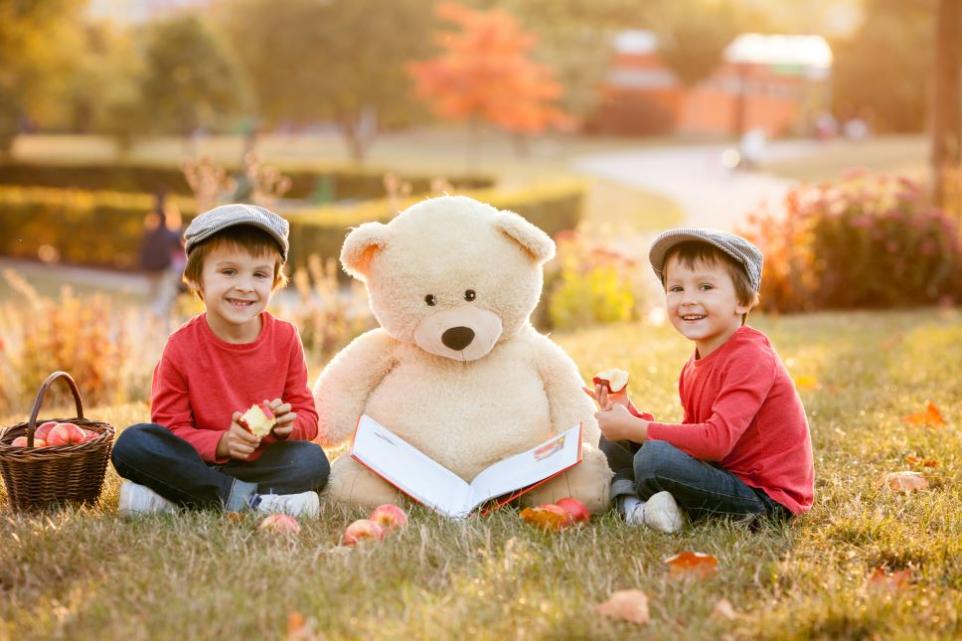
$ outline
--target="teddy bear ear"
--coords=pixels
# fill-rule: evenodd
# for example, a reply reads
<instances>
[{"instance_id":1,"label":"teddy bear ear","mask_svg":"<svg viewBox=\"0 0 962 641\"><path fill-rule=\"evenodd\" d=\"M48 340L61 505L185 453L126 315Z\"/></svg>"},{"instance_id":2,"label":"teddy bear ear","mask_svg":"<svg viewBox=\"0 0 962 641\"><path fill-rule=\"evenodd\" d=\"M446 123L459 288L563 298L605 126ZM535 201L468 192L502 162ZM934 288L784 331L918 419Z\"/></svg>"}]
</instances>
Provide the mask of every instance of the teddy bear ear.
<instances>
[{"instance_id":1,"label":"teddy bear ear","mask_svg":"<svg viewBox=\"0 0 962 641\"><path fill-rule=\"evenodd\" d=\"M554 242L546 233L517 214L506 211L500 211L497 216L495 224L500 231L516 242L539 264L554 258L556 246Z\"/></svg>"},{"instance_id":2,"label":"teddy bear ear","mask_svg":"<svg viewBox=\"0 0 962 641\"><path fill-rule=\"evenodd\" d=\"M347 235L341 249L340 260L346 272L353 277L363 281L370 270L370 265L373 259L379 251L383 250L386 245L387 228L384 224L376 222L367 222L355 228Z\"/></svg>"}]
</instances>

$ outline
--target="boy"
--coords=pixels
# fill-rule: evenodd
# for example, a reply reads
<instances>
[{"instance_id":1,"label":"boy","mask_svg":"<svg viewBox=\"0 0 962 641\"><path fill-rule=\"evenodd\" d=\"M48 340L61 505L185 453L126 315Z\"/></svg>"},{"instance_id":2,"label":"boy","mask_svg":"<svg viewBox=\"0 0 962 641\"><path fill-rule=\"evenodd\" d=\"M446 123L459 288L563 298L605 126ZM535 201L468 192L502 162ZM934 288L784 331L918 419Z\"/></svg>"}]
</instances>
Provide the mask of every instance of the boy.
<instances>
[{"instance_id":1,"label":"boy","mask_svg":"<svg viewBox=\"0 0 962 641\"><path fill-rule=\"evenodd\" d=\"M287 221L264 208L240 204L219 206L195 218L185 232L186 267L183 279L205 304L205 311L171 334L154 373L151 395L151 423L132 426L122 432L113 449L112 462L124 481L120 494L120 513L170 512L177 506L222 508L229 511L250 510L316 517L319 506L318 494L328 480L329 462L320 447L310 442L316 436L318 418L307 382L306 362L297 329L265 312L273 292L286 281L283 271L289 249ZM241 412L267 398L277 421L269 434L260 439L242 425Z\"/></svg>"},{"instance_id":2,"label":"boy","mask_svg":"<svg viewBox=\"0 0 962 641\"><path fill-rule=\"evenodd\" d=\"M636 411L625 393L613 396L600 385L592 394L603 409L596 414L603 437L600 445L615 473L610 494L628 524L644 524L663 532L676 532L682 527L684 510L695 519L709 514L791 516L808 511L813 504L814 476L811 440L805 412L787 370L764 334L744 323L748 313L757 302L764 257L756 247L739 236L711 229L668 230L656 238L650 251L650 263L665 288L668 319L677 330L695 344L695 351L680 373L679 390L685 418L681 424L660 423Z\"/></svg>"}]
</instances>

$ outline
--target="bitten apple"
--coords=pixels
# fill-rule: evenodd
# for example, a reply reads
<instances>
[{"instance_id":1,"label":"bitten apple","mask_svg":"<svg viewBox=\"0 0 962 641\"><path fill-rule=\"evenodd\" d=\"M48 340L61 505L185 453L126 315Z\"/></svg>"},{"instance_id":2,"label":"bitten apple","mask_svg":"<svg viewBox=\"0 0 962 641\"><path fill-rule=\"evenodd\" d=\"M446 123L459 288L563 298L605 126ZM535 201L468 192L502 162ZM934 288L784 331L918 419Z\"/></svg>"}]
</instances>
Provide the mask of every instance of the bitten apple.
<instances>
[{"instance_id":1,"label":"bitten apple","mask_svg":"<svg viewBox=\"0 0 962 641\"><path fill-rule=\"evenodd\" d=\"M258 530L269 531L275 533L289 535L297 535L300 531L300 526L296 518L285 514L270 514L262 520L258 526Z\"/></svg>"},{"instance_id":2,"label":"bitten apple","mask_svg":"<svg viewBox=\"0 0 962 641\"><path fill-rule=\"evenodd\" d=\"M624 392L629 380L629 375L627 371L617 368L613 368L598 373L593 379L593 384L597 384L605 385L610 393L617 394Z\"/></svg>"},{"instance_id":3,"label":"bitten apple","mask_svg":"<svg viewBox=\"0 0 962 641\"><path fill-rule=\"evenodd\" d=\"M351 523L346 529L343 536L343 544L349 546L353 546L363 541L368 540L379 541L383 539L385 534L384 529L377 523L368 519L360 519Z\"/></svg>"},{"instance_id":4,"label":"bitten apple","mask_svg":"<svg viewBox=\"0 0 962 641\"><path fill-rule=\"evenodd\" d=\"M393 504L383 504L374 509L368 519L378 524L385 530L385 535L396 529L401 528L407 524L408 518L404 510Z\"/></svg>"},{"instance_id":5,"label":"bitten apple","mask_svg":"<svg viewBox=\"0 0 962 641\"><path fill-rule=\"evenodd\" d=\"M274 414L267 401L260 404L254 404L243 414L241 418L254 435L262 438L268 434L274 426L276 422Z\"/></svg>"},{"instance_id":6,"label":"bitten apple","mask_svg":"<svg viewBox=\"0 0 962 641\"><path fill-rule=\"evenodd\" d=\"M581 523L590 521L590 512L582 502L572 497L566 497L558 500L555 504L565 510L572 518L575 523Z\"/></svg>"}]
</instances>

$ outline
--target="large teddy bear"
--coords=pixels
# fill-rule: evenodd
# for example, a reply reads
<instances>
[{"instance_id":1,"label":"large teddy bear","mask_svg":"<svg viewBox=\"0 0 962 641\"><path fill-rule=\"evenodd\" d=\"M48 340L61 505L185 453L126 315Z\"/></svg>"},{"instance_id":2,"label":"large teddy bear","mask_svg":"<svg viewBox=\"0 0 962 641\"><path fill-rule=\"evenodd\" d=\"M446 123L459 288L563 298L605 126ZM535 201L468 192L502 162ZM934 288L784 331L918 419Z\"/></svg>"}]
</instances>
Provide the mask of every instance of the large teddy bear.
<instances>
[{"instance_id":1,"label":"large teddy bear","mask_svg":"<svg viewBox=\"0 0 962 641\"><path fill-rule=\"evenodd\" d=\"M535 505L574 495L594 513L606 509L611 472L598 446L599 434L592 401L581 391L582 382L574 362L559 346L533 328L528 319L539 299L543 284L542 265L554 256L555 244L545 233L516 214L461 196L443 196L416 203L386 224L370 222L351 230L342 247L341 261L347 273L366 283L370 304L380 327L359 336L334 357L319 377L314 390L320 425L318 441L325 446L339 446L352 436L361 414L368 415L468 482L491 463L526 450L581 422L583 426L583 459L580 464L523 496L522 502ZM333 462L329 492L335 499L368 507L399 500L398 491L345 454Z\"/></svg>"}]
</instances>

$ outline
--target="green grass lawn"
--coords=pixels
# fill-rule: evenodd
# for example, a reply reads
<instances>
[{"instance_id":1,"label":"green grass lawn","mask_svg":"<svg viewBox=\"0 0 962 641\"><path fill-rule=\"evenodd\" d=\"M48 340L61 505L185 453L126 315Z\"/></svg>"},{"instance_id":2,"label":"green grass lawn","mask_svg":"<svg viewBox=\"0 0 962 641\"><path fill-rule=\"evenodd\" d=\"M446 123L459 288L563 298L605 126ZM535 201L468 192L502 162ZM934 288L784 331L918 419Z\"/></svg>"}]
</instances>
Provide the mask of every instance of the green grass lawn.
<instances>
[{"instance_id":1,"label":"green grass lawn","mask_svg":"<svg viewBox=\"0 0 962 641\"><path fill-rule=\"evenodd\" d=\"M346 553L336 545L345 526L362 513L330 505L293 540L275 539L256 531L253 518L237 522L215 513L186 513L127 521L116 515L118 477L109 471L102 500L96 507L23 516L0 504L0 639L284 639L289 612L301 613L320 639L891 639L958 639L962 631L962 490L959 481L962 380L950 373L962 357L962 319L955 313L922 312L829 314L757 318L754 324L769 333L793 375L817 383L801 391L811 423L816 457L817 497L814 511L788 526L766 524L755 532L742 524L720 521L692 526L674 536L628 527L610 514L558 535L546 535L521 523L512 509L481 519L451 523L415 507L410 525L395 538ZM580 364L584 375L615 365L631 369L635 403L667 419L680 420L675 378L691 346L667 327L627 325L554 336ZM603 619L591 610L615 589L640 588L649 596L652 622L644 627ZM924 469L932 487L911 496L896 495L879 487L885 472L909 469L908 454L938 460L939 467ZM716 577L703 580L668 578L663 558L685 549L715 554L720 566ZM145 404L89 410L88 415L122 426L148 417ZM876 567L911 571L912 582L900 591L872 588L867 579ZM929 399L940 407L948 425L941 428L910 426L901 417L921 410ZM720 598L729 599L738 615L733 621L710 616Z\"/></svg>"}]
</instances>

